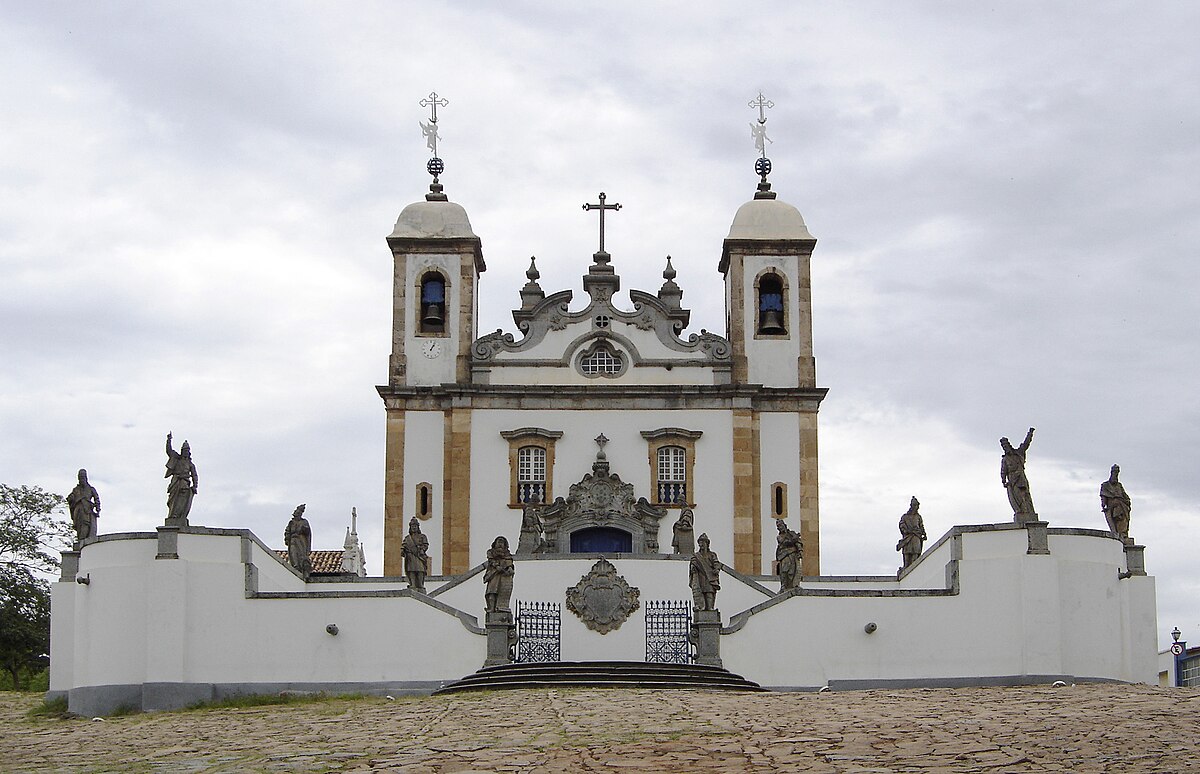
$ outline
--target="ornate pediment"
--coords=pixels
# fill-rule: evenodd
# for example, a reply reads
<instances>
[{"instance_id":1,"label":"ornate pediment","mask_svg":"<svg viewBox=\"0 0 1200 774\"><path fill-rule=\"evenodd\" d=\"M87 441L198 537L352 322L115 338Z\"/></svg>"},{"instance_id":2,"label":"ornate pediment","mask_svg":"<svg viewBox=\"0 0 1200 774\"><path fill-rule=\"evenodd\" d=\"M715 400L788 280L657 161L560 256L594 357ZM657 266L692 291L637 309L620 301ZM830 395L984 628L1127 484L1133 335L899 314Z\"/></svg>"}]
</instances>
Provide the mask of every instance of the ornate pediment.
<instances>
[{"instance_id":1,"label":"ornate pediment","mask_svg":"<svg viewBox=\"0 0 1200 774\"><path fill-rule=\"evenodd\" d=\"M566 589L566 607L576 614L587 627L602 634L618 629L640 606L640 590L629 585L625 579L617 574L616 567L607 560L600 558L575 586Z\"/></svg>"},{"instance_id":2,"label":"ornate pediment","mask_svg":"<svg viewBox=\"0 0 1200 774\"><path fill-rule=\"evenodd\" d=\"M633 553L658 553L658 536L659 522L666 514L666 509L653 506L644 497L635 499L634 487L609 470L609 464L601 449L591 471L580 481L570 486L567 498L558 497L541 512L547 552L570 552L569 534L581 529L600 526L614 527L630 533Z\"/></svg>"}]
</instances>

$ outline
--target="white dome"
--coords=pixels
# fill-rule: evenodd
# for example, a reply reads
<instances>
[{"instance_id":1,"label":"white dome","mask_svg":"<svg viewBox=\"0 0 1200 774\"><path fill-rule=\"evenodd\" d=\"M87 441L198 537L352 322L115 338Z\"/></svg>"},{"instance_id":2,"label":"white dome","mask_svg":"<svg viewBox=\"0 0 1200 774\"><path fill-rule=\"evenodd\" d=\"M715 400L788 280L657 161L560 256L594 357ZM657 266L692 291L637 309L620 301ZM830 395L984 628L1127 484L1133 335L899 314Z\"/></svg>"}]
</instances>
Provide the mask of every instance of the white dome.
<instances>
[{"instance_id":1,"label":"white dome","mask_svg":"<svg viewBox=\"0 0 1200 774\"><path fill-rule=\"evenodd\" d=\"M407 238L476 238L465 209L456 203L445 201L421 201L405 206L390 237Z\"/></svg>"},{"instance_id":2,"label":"white dome","mask_svg":"<svg viewBox=\"0 0 1200 774\"><path fill-rule=\"evenodd\" d=\"M732 240L741 239L767 240L786 239L813 239L799 211L794 207L777 199L754 199L742 205L736 213L727 238Z\"/></svg>"}]
</instances>

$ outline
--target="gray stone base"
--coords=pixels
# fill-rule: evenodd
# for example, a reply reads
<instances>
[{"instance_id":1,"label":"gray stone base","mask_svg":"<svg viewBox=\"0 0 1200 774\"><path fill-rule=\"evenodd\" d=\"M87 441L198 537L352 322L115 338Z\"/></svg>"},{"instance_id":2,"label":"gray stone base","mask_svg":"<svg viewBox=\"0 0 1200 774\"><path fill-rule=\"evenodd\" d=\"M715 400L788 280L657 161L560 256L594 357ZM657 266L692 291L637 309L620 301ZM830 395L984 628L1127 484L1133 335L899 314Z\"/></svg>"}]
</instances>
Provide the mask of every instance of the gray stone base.
<instances>
[{"instance_id":1,"label":"gray stone base","mask_svg":"<svg viewBox=\"0 0 1200 774\"><path fill-rule=\"evenodd\" d=\"M181 709L202 702L218 701L238 696L257 695L275 695L284 692L336 695L347 694L362 694L376 696L428 695L443 685L453 682L457 678L449 677L443 680L423 681L311 683L305 682L255 683L153 683L97 686L72 689L68 692L56 691L46 693L47 700L67 695L69 711L85 717L108 715L123 709L154 711Z\"/></svg>"}]
</instances>

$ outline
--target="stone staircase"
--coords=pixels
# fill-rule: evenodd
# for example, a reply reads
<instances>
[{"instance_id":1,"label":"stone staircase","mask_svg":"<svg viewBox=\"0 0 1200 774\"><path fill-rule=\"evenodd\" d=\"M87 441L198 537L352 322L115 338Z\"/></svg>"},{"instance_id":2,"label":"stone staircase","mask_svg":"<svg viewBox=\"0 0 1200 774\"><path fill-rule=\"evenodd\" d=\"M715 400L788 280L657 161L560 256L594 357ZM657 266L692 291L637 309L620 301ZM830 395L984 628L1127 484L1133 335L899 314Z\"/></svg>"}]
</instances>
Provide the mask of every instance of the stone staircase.
<instances>
[{"instance_id":1,"label":"stone staircase","mask_svg":"<svg viewBox=\"0 0 1200 774\"><path fill-rule=\"evenodd\" d=\"M711 666L619 661L592 661L588 662L527 662L485 667L459 680L441 687L434 694L481 690L557 687L561 686L590 687L678 689L682 688L737 691L767 691L759 685L725 669Z\"/></svg>"}]
</instances>

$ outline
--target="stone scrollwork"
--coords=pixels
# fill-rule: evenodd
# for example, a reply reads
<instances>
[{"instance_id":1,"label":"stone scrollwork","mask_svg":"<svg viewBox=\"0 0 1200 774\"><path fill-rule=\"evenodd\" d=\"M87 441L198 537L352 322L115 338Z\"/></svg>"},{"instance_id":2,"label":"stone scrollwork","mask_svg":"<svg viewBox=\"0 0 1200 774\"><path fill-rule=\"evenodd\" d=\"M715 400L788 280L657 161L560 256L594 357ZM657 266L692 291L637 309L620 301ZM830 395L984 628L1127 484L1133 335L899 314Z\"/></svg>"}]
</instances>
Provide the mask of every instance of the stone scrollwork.
<instances>
[{"instance_id":1,"label":"stone scrollwork","mask_svg":"<svg viewBox=\"0 0 1200 774\"><path fill-rule=\"evenodd\" d=\"M602 558L595 563L587 574L575 585L566 590L566 607L576 614L589 629L604 634L617 629L640 607L640 589L630 586L624 578L617 574L616 567L606 559Z\"/></svg>"}]
</instances>

